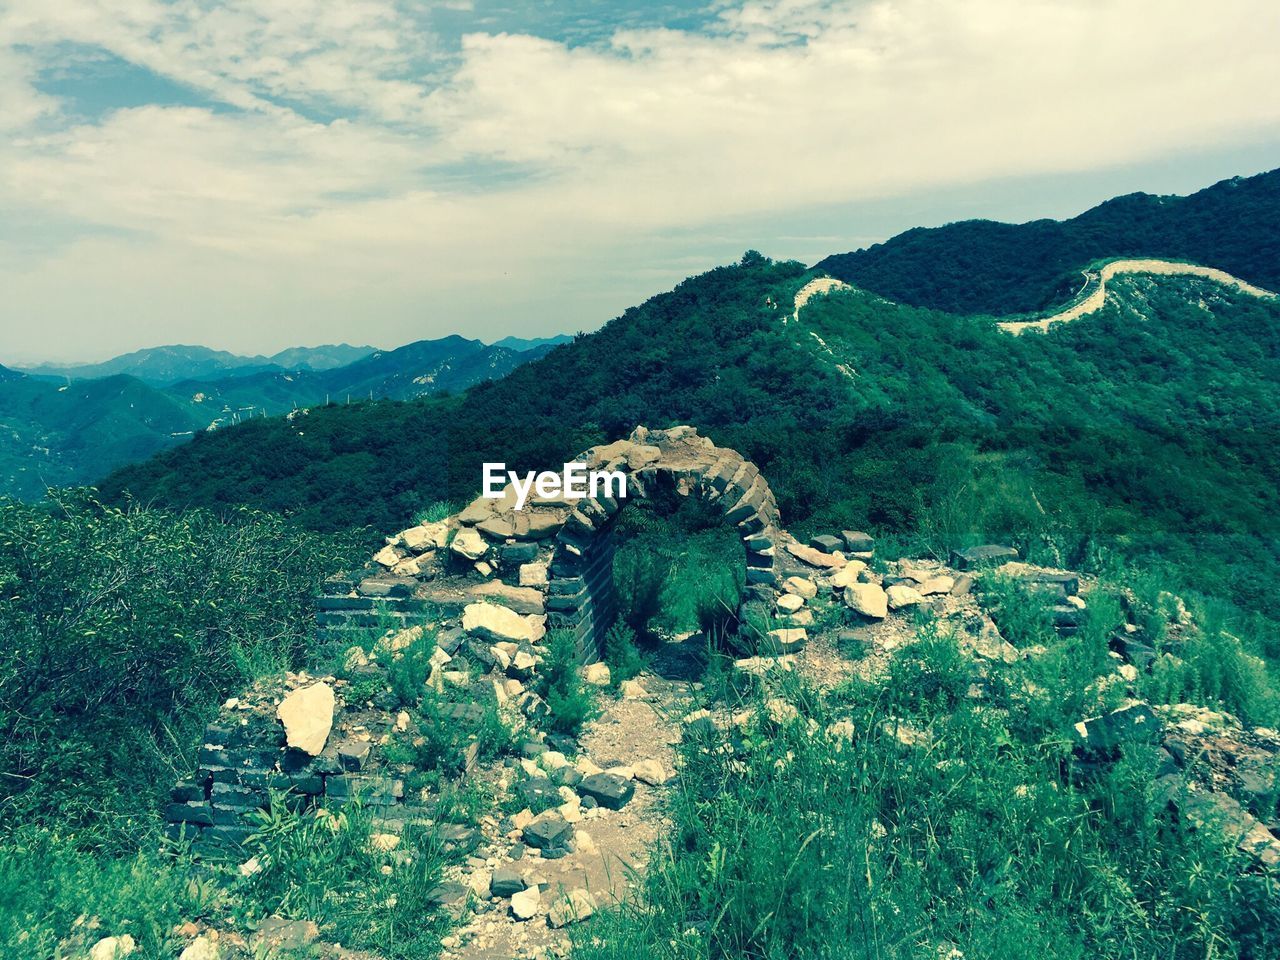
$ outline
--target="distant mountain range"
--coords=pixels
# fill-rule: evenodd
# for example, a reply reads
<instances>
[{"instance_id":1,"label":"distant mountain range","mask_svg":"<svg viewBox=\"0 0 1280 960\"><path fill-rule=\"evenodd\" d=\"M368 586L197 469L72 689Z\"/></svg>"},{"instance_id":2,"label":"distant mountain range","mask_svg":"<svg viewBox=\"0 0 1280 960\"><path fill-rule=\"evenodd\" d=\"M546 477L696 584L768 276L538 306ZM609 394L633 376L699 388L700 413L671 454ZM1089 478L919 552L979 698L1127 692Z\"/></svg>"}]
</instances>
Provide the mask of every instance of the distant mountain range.
<instances>
[{"instance_id":1,"label":"distant mountain range","mask_svg":"<svg viewBox=\"0 0 1280 960\"><path fill-rule=\"evenodd\" d=\"M22 371L0 366L0 493L28 499L42 497L46 487L92 482L118 466L141 460L201 433L248 420L327 403L347 403L372 399L408 400L427 395L463 391L481 381L500 378L527 361L541 356L568 337L530 341L511 338L492 346L456 335L384 351L346 344L288 349L269 357L247 357L199 346L169 345L137 351L99 363L61 366L48 363Z\"/></svg>"},{"instance_id":2,"label":"distant mountain range","mask_svg":"<svg viewBox=\"0 0 1280 960\"><path fill-rule=\"evenodd\" d=\"M50 363L16 367L15 371L35 377L68 380L96 379L126 374L154 386L169 386L188 381L220 380L228 376L329 371L350 366L370 356L395 357L384 368L420 355L427 362L440 351L432 345L449 343L455 350L466 338L452 336L434 341L422 341L389 351L380 351L377 347L343 344L288 348L270 356L247 356L197 345L167 345L141 349L100 362L64 364ZM508 336L490 345L518 353L557 345L573 340L569 334L543 338L523 338ZM464 341L470 344L482 344L478 341Z\"/></svg>"},{"instance_id":3,"label":"distant mountain range","mask_svg":"<svg viewBox=\"0 0 1280 960\"><path fill-rule=\"evenodd\" d=\"M124 374L154 385L167 385L190 379L215 377L231 373L265 369L288 370L326 370L350 364L375 352L375 347L340 344L315 347L297 347L284 350L272 356L244 356L196 345L171 345L148 348L115 357L105 362L63 365L48 363L22 369L31 376L79 379L93 379Z\"/></svg>"},{"instance_id":4,"label":"distant mountain range","mask_svg":"<svg viewBox=\"0 0 1280 960\"><path fill-rule=\"evenodd\" d=\"M509 336L497 341L493 345L521 351L543 347L555 346L563 343L572 342L573 335L562 334L553 337L535 338L522 338Z\"/></svg>"}]
</instances>

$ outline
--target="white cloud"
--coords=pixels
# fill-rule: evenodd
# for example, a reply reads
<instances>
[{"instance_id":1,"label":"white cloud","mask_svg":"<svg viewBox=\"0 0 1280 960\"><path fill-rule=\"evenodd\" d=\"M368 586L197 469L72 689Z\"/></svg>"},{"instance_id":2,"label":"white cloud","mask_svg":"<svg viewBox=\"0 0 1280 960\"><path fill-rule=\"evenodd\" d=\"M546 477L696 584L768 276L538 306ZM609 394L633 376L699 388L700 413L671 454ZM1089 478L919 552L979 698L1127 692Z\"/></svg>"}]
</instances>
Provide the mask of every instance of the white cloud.
<instances>
[{"instance_id":1,"label":"white cloud","mask_svg":"<svg viewBox=\"0 0 1280 960\"><path fill-rule=\"evenodd\" d=\"M539 328L587 326L659 285L648 272L697 248L697 232L736 216L761 217L948 184L1109 167L1202 147L1278 136L1280 101L1264 93L1280 86L1280 8L1263 0L1223 0L1210 10L1190 0L1087 0L1070 4L1040 0L877 0L849 3L771 0L724 5L711 31L625 30L600 47L513 34L472 34L448 57L409 5L390 0L61 0L13 0L0 16L0 38L35 53L0 52L0 123L14 133L0 142L0 205L32 218L70 220L123 235L82 240L0 272L12 310L68 331L84 330L95 311L135 325L135 341L224 336L230 345L256 349L272 322L277 343L343 335L388 343L483 324L487 333L514 329L513 316L530 316ZM89 123L49 125L55 105L30 85L35 66L66 42L98 46L238 110L154 106L118 111ZM349 331L355 316L372 332Z\"/></svg>"},{"instance_id":2,"label":"white cloud","mask_svg":"<svg viewBox=\"0 0 1280 960\"><path fill-rule=\"evenodd\" d=\"M413 115L424 91L412 78L434 48L433 38L423 30L410 4L386 0L57 0L15 0L0 18L0 37L27 44L77 43L102 48L117 56L243 109L276 111L275 97L323 110L342 108L362 110L384 120L401 121Z\"/></svg>"}]
</instances>

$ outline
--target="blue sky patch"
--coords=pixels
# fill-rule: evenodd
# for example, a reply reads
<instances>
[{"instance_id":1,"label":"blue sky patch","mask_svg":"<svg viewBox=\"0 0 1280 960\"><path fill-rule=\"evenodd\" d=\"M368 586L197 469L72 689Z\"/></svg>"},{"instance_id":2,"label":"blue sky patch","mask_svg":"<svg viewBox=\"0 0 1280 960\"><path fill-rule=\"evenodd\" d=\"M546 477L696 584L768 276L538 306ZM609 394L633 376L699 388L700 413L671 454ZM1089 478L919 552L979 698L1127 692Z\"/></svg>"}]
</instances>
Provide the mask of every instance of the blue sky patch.
<instances>
[{"instance_id":1,"label":"blue sky patch","mask_svg":"<svg viewBox=\"0 0 1280 960\"><path fill-rule=\"evenodd\" d=\"M93 121L117 110L151 105L196 107L225 112L233 109L195 89L188 87L114 55L103 49L86 45L65 43L41 52L47 64L35 78L34 85L39 92L62 99L65 116L69 118Z\"/></svg>"}]
</instances>

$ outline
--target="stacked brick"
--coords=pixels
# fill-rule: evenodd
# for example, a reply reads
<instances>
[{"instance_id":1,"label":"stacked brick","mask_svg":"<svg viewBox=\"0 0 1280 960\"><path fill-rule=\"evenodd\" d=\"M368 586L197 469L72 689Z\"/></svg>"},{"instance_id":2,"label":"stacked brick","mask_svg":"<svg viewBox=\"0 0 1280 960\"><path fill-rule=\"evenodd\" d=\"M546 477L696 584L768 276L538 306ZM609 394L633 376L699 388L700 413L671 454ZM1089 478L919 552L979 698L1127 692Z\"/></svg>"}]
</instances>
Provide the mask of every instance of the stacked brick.
<instances>
[{"instance_id":1,"label":"stacked brick","mask_svg":"<svg viewBox=\"0 0 1280 960\"><path fill-rule=\"evenodd\" d=\"M442 657L437 678L458 702L447 709L476 711L486 697L509 703L532 719L547 707L527 685L546 652L540 644L549 629L573 630L581 663L595 662L618 611L612 577L615 519L626 501L602 494L588 499L532 498L517 511L514 496L477 500L447 520L417 525L389 538L364 569L329 579L317 601L317 659L323 660L423 624L433 628ZM218 721L207 728L196 777L175 787L166 812L170 834L193 839L198 853L213 855L235 850L256 829L257 813L268 806L271 790L284 792L290 804L304 808L342 806L358 796L390 833L431 815L428 803L407 793L395 770L382 769L376 748L365 735L353 742L342 729L387 733L397 721L393 714L350 719L353 709L338 699L333 734L318 757L287 748L274 712L282 690L255 690L228 703ZM785 541L775 499L757 468L736 452L717 447L689 426L653 431L638 427L628 439L590 449L574 459L592 470L620 471L626 475L627 499L652 497L661 487L717 505L744 544L746 602L771 610L777 595L776 549ZM470 841L468 827L437 825L447 840L463 845ZM448 664L454 656L471 662L469 671ZM290 675L286 687L313 680ZM485 679L468 686L477 673Z\"/></svg>"},{"instance_id":2,"label":"stacked brick","mask_svg":"<svg viewBox=\"0 0 1280 960\"><path fill-rule=\"evenodd\" d=\"M483 594L484 582L520 590L521 613L546 613L546 628L574 630L582 663L597 660L605 632L617 616L611 573L614 521L625 501L602 493L586 499L533 497L518 511L513 497L478 499L448 521L411 528L391 538L365 570L329 580L316 604L320 641L344 646L354 634L373 628L392 628L414 623L430 611L454 614L474 599L508 604L515 595ZM626 475L627 499L646 498L663 486L718 506L743 543L748 600L770 605L777 588L776 550L783 537L775 498L757 467L734 451L717 447L691 427L679 426L664 430L636 429L629 438L587 450L574 459L592 470L619 471ZM528 598L533 592L543 597L535 612Z\"/></svg>"},{"instance_id":3,"label":"stacked brick","mask_svg":"<svg viewBox=\"0 0 1280 960\"><path fill-rule=\"evenodd\" d=\"M319 756L312 757L286 747L284 731L274 718L276 693L262 689L228 702L217 721L207 726L195 778L175 785L164 813L170 838L191 841L193 852L207 858L237 855L245 840L259 828L260 812L269 808L271 792L279 792L291 808L339 810L357 800L382 832L399 835L408 824L432 824L432 805L413 795L394 771L384 768L372 741L332 736ZM436 830L449 845L469 846L478 841L480 835L470 828L452 824L436 824ZM334 729L340 729L346 707L339 702ZM288 684L301 685L311 682L310 678L291 676ZM457 705L459 711L478 711L476 707ZM360 714L361 724L370 723L367 711ZM384 721L389 729L396 719L389 714Z\"/></svg>"}]
</instances>

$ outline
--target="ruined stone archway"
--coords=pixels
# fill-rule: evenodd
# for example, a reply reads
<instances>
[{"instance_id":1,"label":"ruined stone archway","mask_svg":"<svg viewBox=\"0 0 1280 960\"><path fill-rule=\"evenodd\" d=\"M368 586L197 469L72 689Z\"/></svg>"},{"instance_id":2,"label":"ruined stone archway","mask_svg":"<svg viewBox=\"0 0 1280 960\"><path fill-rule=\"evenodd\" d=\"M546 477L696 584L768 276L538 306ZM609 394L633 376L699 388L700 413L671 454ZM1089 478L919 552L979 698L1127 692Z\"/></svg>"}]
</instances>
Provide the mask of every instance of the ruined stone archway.
<instances>
[{"instance_id":1,"label":"ruined stone archway","mask_svg":"<svg viewBox=\"0 0 1280 960\"><path fill-rule=\"evenodd\" d=\"M479 498L452 517L416 525L391 536L366 566L328 579L317 603L316 657L323 662L342 656L346 678L288 674L283 687L291 690L333 681L325 738L315 752L287 752L285 733L274 721L281 686L275 679L227 703L220 718L207 728L195 778L179 784L165 813L173 836L194 839L201 856L234 852L254 830L253 812L269 804L268 788L290 789L314 805L341 805L359 797L379 820L394 824L432 815L416 793L407 790L368 739L370 700L354 696L351 677L386 676L373 653L391 662L401 640L411 644L424 627L432 629L436 645L428 684L440 692L440 716L459 721L483 712L483 702L510 703L527 717L545 716L549 709L538 693L526 686L544 657L548 629L572 630L583 663L599 659L603 637L615 615L612 577L613 523L623 504L604 495L589 499L533 498L516 511L516 496L510 487L501 498ZM757 468L732 449L719 448L688 425L662 430L636 429L628 439L590 449L573 461L626 474L629 498L648 498L663 485L716 506L744 543L744 602L771 616L790 562L780 551L799 556L818 553L795 544L781 528L775 498ZM784 628L769 631L776 642L762 652L775 655L799 649L806 631ZM479 840L474 829L444 825L457 845ZM267 722L245 725L245 710ZM374 652L366 652L372 637L380 637ZM381 723L400 723L388 712Z\"/></svg>"},{"instance_id":2,"label":"ruined stone archway","mask_svg":"<svg viewBox=\"0 0 1280 960\"><path fill-rule=\"evenodd\" d=\"M356 631L415 622L431 609L443 614L447 623L474 604L505 607L530 622L512 628L511 635L535 644L548 629L568 629L575 634L580 659L585 663L599 658L604 637L616 614L612 583L613 523L623 503L605 494L583 499L532 496L517 510L514 484L499 498L478 498L457 514L442 521L410 528L392 537L364 570L331 579L319 601L320 638L341 644ZM775 498L757 467L733 450L719 447L688 425L660 430L638 427L629 438L589 449L573 459L593 470L618 471L625 474L629 499L647 498L662 485L715 506L741 539L745 552L743 606L757 605L771 612L781 576L777 553L787 538L781 527ZM502 616L483 609L472 616ZM461 631L471 633L463 616Z\"/></svg>"},{"instance_id":3,"label":"ruined stone archway","mask_svg":"<svg viewBox=\"0 0 1280 960\"><path fill-rule=\"evenodd\" d=\"M742 540L746 558L744 603L753 600L753 589L763 585L770 594L777 579L775 559L780 529L776 500L756 466L731 449L719 448L688 425L659 431L639 427L630 438L586 451L580 459L590 469L619 470L627 475L628 499L649 497L664 483L683 496L694 496L721 509L726 523L734 528ZM622 504L611 497L601 496L578 501L556 536L547 585L548 627L574 631L581 660L589 661L598 657L605 633L616 617L612 564L615 545L612 529Z\"/></svg>"}]
</instances>

